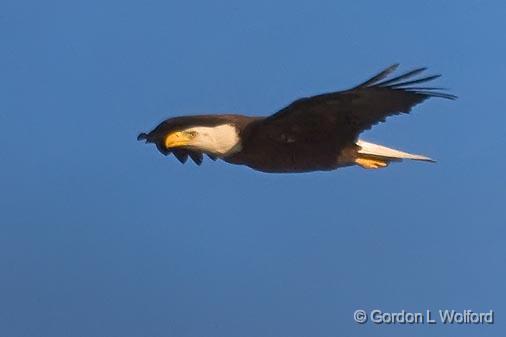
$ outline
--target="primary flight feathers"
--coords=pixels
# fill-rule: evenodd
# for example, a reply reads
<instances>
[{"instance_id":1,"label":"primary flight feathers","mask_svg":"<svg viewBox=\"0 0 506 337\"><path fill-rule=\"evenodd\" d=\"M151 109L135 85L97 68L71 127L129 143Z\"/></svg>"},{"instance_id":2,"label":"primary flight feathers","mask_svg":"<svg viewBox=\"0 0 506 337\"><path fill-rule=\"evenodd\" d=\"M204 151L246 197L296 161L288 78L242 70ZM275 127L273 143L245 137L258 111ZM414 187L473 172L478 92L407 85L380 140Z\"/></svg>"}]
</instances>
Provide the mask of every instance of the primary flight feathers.
<instances>
[{"instance_id":1,"label":"primary flight feathers","mask_svg":"<svg viewBox=\"0 0 506 337\"><path fill-rule=\"evenodd\" d=\"M204 115L175 117L167 119L147 134L142 132L137 139L155 144L159 151L165 155L172 153L183 164L189 156L196 164L201 165L204 153L214 160L218 158L233 164L246 165L254 169L266 172L302 172L322 170L332 170L343 166L356 165L366 168L377 168L386 167L390 162L408 159L431 161L428 157L408 153L363 141L358 138L359 134L390 116L410 112L412 107L430 97L435 97L453 100L456 96L445 93L443 88L419 86L440 77L440 75L420 76L427 68L419 68L388 79L387 77L398 68L396 63L352 89L313 96L299 99L269 117L257 117L231 114L223 115Z\"/></svg>"}]
</instances>

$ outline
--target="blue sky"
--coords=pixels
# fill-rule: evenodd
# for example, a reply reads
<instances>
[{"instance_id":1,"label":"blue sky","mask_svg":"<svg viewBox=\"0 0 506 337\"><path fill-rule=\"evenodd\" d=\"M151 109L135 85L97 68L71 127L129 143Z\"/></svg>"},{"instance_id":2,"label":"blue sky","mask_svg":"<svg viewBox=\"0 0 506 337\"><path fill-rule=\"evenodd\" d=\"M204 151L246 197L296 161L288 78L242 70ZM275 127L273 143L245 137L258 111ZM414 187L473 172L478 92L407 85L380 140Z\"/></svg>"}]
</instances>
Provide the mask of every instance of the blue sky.
<instances>
[{"instance_id":1,"label":"blue sky","mask_svg":"<svg viewBox=\"0 0 506 337\"><path fill-rule=\"evenodd\" d=\"M505 336L506 184L504 87L506 48L504 40L506 4L499 1L352 1L247 1L3 1L0 5L0 143L0 336L35 336L222 336ZM350 167L333 172L292 175L270 175L208 159L200 168L190 163L183 165L134 140L138 132L148 130L167 117L186 114L232 112L256 115L270 114L298 97L350 87L396 61L405 71L421 65L445 76L437 82L459 96L455 102L434 99L417 107L411 115L394 118L363 135L365 139L436 158L438 164L402 163L375 172ZM445 309L496 310L496 324L487 326L429 326L354 324L354 310L417 311Z\"/></svg>"}]
</instances>

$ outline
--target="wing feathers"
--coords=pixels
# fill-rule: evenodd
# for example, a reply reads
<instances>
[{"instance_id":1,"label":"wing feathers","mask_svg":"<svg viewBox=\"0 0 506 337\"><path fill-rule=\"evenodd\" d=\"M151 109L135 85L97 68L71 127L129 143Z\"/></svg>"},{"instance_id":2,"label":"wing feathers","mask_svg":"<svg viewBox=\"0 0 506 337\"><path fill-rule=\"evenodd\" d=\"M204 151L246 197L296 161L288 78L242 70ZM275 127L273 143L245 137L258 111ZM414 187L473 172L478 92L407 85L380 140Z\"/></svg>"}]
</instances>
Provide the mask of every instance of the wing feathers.
<instances>
[{"instance_id":1,"label":"wing feathers","mask_svg":"<svg viewBox=\"0 0 506 337\"><path fill-rule=\"evenodd\" d=\"M429 97L435 97L447 99L452 100L459 98L455 95L440 92L428 91L420 91L416 90L418 91L412 91L420 95L423 95Z\"/></svg>"},{"instance_id":2,"label":"wing feathers","mask_svg":"<svg viewBox=\"0 0 506 337\"><path fill-rule=\"evenodd\" d=\"M348 90L326 93L297 100L266 119L262 124L267 126L272 123L278 128L283 128L284 132L288 133L296 130L305 137L322 137L333 134L338 143L343 146L348 142L354 141L361 132L370 128L377 123L385 121L387 117L404 113L409 113L414 106L431 97L435 97L453 100L456 96L442 92L444 88L415 85L429 82L441 76L439 75L421 75L428 68L420 67L389 79L387 78L399 65L394 64L357 86Z\"/></svg>"},{"instance_id":3,"label":"wing feathers","mask_svg":"<svg viewBox=\"0 0 506 337\"><path fill-rule=\"evenodd\" d=\"M203 160L203 154L199 152L189 152L189 155L194 162L199 166L202 164Z\"/></svg>"},{"instance_id":4,"label":"wing feathers","mask_svg":"<svg viewBox=\"0 0 506 337\"><path fill-rule=\"evenodd\" d=\"M379 82L395 70L398 66L398 64L394 64L370 79L351 90L371 88L386 88L403 90L427 96L438 97L452 100L458 98L454 95L439 92L435 92L432 90L447 90L443 88L423 87L410 87L411 85L429 82L442 76L439 74L422 77L403 82L403 80L409 79L424 72L428 69L425 67L418 68L390 79Z\"/></svg>"},{"instance_id":5,"label":"wing feathers","mask_svg":"<svg viewBox=\"0 0 506 337\"><path fill-rule=\"evenodd\" d=\"M426 70L428 68L424 67L421 67L423 68L418 68L414 70L408 72L402 75L400 75L391 79L378 83L376 84L379 86L386 86L414 76Z\"/></svg>"},{"instance_id":6,"label":"wing feathers","mask_svg":"<svg viewBox=\"0 0 506 337\"><path fill-rule=\"evenodd\" d=\"M429 76L414 80L398 83L390 85L387 87L394 88L402 88L413 84L424 83L435 79L440 77L441 75L437 74L439 75L433 75Z\"/></svg>"},{"instance_id":7,"label":"wing feathers","mask_svg":"<svg viewBox=\"0 0 506 337\"><path fill-rule=\"evenodd\" d=\"M187 161L188 157L188 153L187 152L182 150L177 150L175 149L171 151L177 159L183 164Z\"/></svg>"},{"instance_id":8,"label":"wing feathers","mask_svg":"<svg viewBox=\"0 0 506 337\"><path fill-rule=\"evenodd\" d=\"M393 64L387 68L371 78L352 89L355 89L364 87L368 87L370 85L382 80L382 79L386 78L389 74L393 72L398 68L399 64Z\"/></svg>"}]
</instances>

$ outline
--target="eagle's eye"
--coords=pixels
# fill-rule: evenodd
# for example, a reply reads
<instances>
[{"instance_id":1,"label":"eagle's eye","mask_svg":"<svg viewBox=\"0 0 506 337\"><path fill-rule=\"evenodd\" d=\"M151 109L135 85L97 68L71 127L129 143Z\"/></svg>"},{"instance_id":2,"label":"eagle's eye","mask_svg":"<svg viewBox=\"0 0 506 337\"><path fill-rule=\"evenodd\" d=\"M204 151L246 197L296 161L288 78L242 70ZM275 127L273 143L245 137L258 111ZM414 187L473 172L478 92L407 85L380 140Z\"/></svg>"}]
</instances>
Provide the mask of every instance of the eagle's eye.
<instances>
[{"instance_id":1,"label":"eagle's eye","mask_svg":"<svg viewBox=\"0 0 506 337\"><path fill-rule=\"evenodd\" d=\"M192 138L195 138L193 137L197 136L197 132L195 131L185 131L185 135L186 134Z\"/></svg>"}]
</instances>

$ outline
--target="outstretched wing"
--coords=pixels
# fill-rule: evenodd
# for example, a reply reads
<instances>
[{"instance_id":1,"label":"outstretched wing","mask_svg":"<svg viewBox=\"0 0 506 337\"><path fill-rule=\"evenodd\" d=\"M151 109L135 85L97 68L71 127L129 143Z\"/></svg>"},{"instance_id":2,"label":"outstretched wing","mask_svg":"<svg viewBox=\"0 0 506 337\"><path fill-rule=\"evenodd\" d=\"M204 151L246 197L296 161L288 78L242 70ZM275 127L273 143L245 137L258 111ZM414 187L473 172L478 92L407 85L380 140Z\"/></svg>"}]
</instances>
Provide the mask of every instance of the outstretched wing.
<instances>
[{"instance_id":1,"label":"outstretched wing","mask_svg":"<svg viewBox=\"0 0 506 337\"><path fill-rule=\"evenodd\" d=\"M431 97L437 97L454 100L456 96L442 92L442 88L418 86L420 84L425 83L440 77L439 75L417 77L427 68L419 68L389 79L385 79L399 66L396 64L391 66L359 85L348 90L323 94L298 100L266 119L264 126L275 125L285 130L296 129L301 130L318 127L325 132L333 130L337 133L340 140L350 142L355 140L361 132L380 122L384 122L386 117L410 112L413 106ZM307 130L312 133L316 130Z\"/></svg>"}]
</instances>

